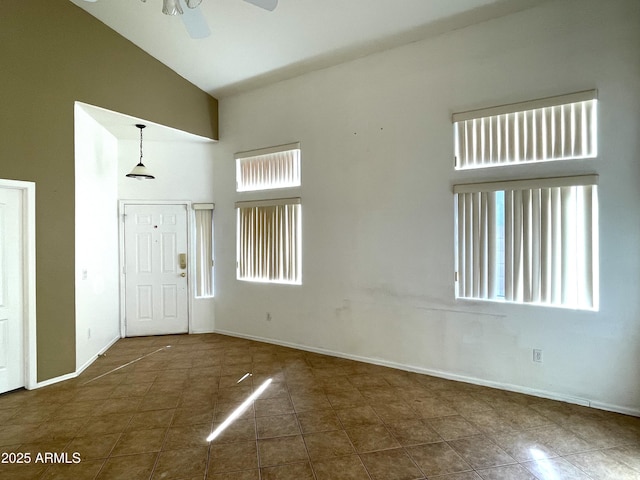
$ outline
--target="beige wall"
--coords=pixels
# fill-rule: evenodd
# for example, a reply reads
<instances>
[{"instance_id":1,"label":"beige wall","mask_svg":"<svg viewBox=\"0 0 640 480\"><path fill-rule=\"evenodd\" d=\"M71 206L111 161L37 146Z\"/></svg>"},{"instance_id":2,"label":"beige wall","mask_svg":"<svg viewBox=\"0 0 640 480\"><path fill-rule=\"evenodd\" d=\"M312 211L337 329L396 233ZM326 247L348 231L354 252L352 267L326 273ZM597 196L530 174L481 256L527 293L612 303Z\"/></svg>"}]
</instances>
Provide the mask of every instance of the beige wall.
<instances>
[{"instance_id":1,"label":"beige wall","mask_svg":"<svg viewBox=\"0 0 640 480\"><path fill-rule=\"evenodd\" d=\"M217 101L182 78L67 0L30 0L26 2L4 2L0 21L0 178L34 181L36 185L36 222L38 382L75 371L74 242L74 101L81 101L214 139L218 136Z\"/></svg>"}]
</instances>

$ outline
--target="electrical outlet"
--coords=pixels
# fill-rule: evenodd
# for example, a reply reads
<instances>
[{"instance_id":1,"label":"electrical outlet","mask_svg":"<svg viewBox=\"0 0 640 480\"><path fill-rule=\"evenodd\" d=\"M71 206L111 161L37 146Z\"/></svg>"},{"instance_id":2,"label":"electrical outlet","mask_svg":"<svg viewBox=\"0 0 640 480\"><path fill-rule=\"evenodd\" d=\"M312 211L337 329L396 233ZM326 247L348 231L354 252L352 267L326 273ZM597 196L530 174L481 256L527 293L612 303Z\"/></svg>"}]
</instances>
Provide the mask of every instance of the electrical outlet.
<instances>
[{"instance_id":1,"label":"electrical outlet","mask_svg":"<svg viewBox=\"0 0 640 480\"><path fill-rule=\"evenodd\" d=\"M266 314L266 321L271 321L272 319L272 317L270 313L268 311Z\"/></svg>"},{"instance_id":2,"label":"electrical outlet","mask_svg":"<svg viewBox=\"0 0 640 480\"><path fill-rule=\"evenodd\" d=\"M544 362L543 361L543 353L541 349L533 349L533 362L540 363Z\"/></svg>"}]
</instances>

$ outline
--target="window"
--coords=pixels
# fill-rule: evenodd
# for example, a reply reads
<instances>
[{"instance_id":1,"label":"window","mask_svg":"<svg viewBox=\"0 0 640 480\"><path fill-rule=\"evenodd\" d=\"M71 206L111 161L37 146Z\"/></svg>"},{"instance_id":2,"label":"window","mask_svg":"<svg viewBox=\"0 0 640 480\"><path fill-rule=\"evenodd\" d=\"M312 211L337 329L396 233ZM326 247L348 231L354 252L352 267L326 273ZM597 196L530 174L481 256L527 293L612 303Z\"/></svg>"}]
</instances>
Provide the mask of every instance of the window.
<instances>
[{"instance_id":1,"label":"window","mask_svg":"<svg viewBox=\"0 0 640 480\"><path fill-rule=\"evenodd\" d=\"M299 197L293 198L265 198L255 201L241 201L236 203L237 215L237 279L260 282L301 284L301 201ZM300 152L299 143L236 154L236 171L237 191L241 192L299 187L301 183L300 172Z\"/></svg>"},{"instance_id":2,"label":"window","mask_svg":"<svg viewBox=\"0 0 640 480\"><path fill-rule=\"evenodd\" d=\"M273 200L262 202L240 202L236 203L237 213L237 236L238 240L237 255L237 278L243 280L297 284L301 284L301 269L300 254L301 226L300 221L301 213L300 198Z\"/></svg>"},{"instance_id":3,"label":"window","mask_svg":"<svg viewBox=\"0 0 640 480\"><path fill-rule=\"evenodd\" d=\"M214 204L193 204L193 208L195 212L195 296L198 298L213 296L213 216Z\"/></svg>"},{"instance_id":4,"label":"window","mask_svg":"<svg viewBox=\"0 0 640 480\"><path fill-rule=\"evenodd\" d=\"M572 308L598 310L598 220L597 175L459 185L454 186L456 201L456 238L457 242L456 275L457 297L559 306Z\"/></svg>"},{"instance_id":5,"label":"window","mask_svg":"<svg viewBox=\"0 0 640 480\"><path fill-rule=\"evenodd\" d=\"M598 206L596 175L579 176L458 185L454 186L456 206L456 297L463 298L559 306L571 308L596 310L598 306ZM597 92L593 90L468 112L453 114L455 162L456 170L597 157Z\"/></svg>"},{"instance_id":6,"label":"window","mask_svg":"<svg viewBox=\"0 0 640 480\"><path fill-rule=\"evenodd\" d=\"M300 152L299 143L236 154L236 188L238 192L294 187L300 186Z\"/></svg>"},{"instance_id":7,"label":"window","mask_svg":"<svg viewBox=\"0 0 640 480\"><path fill-rule=\"evenodd\" d=\"M596 91L592 90L572 94L462 113L453 114L454 129L455 169L467 169L555 160L596 157L597 153L597 111Z\"/></svg>"}]
</instances>

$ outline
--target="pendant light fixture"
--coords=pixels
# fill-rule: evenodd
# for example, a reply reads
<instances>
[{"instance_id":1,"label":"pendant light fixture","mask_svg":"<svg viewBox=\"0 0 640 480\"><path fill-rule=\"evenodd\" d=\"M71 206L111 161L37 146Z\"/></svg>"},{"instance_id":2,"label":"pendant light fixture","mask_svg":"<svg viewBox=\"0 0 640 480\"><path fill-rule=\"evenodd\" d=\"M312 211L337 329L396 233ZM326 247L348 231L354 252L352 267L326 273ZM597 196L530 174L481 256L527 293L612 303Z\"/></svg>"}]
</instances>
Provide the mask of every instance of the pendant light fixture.
<instances>
[{"instance_id":1,"label":"pendant light fixture","mask_svg":"<svg viewBox=\"0 0 640 480\"><path fill-rule=\"evenodd\" d=\"M152 175L142 162L143 157L142 140L142 130L147 126L143 124L136 124L135 126L140 129L140 158L139 162L133 169L130 173L125 176L132 178L135 178L139 180L150 179L156 178Z\"/></svg>"}]
</instances>

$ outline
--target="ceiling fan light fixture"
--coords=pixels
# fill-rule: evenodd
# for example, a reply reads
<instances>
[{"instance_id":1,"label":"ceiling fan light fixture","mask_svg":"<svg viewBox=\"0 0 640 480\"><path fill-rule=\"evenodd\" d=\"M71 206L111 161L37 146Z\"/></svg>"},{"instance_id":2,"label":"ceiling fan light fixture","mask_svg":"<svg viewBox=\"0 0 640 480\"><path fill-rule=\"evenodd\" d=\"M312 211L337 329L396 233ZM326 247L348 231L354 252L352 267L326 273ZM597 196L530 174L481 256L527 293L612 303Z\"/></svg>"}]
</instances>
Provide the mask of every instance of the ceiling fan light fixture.
<instances>
[{"instance_id":1,"label":"ceiling fan light fixture","mask_svg":"<svg viewBox=\"0 0 640 480\"><path fill-rule=\"evenodd\" d=\"M166 15L182 15L183 11L179 0L163 0L163 5L162 12Z\"/></svg>"},{"instance_id":2,"label":"ceiling fan light fixture","mask_svg":"<svg viewBox=\"0 0 640 480\"><path fill-rule=\"evenodd\" d=\"M192 9L196 8L201 4L202 0L186 0L187 7Z\"/></svg>"},{"instance_id":3,"label":"ceiling fan light fixture","mask_svg":"<svg viewBox=\"0 0 640 480\"><path fill-rule=\"evenodd\" d=\"M142 161L143 157L142 142L142 130L147 126L142 124L136 124L136 127L140 129L140 159L138 164L133 168L131 172L126 175L126 177L133 178L140 180L151 179L156 179L149 171Z\"/></svg>"}]
</instances>

